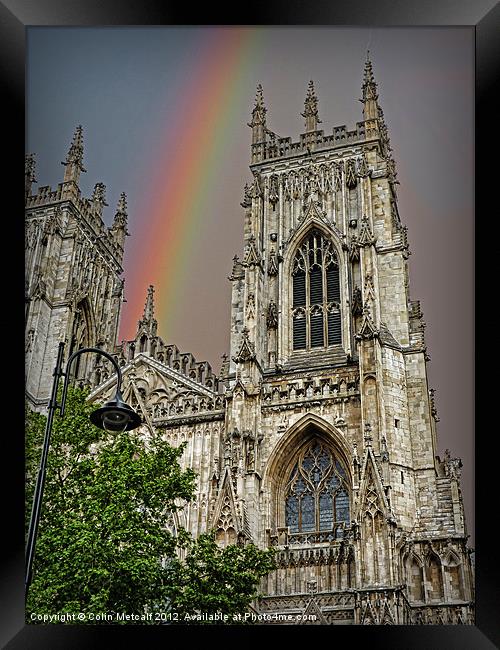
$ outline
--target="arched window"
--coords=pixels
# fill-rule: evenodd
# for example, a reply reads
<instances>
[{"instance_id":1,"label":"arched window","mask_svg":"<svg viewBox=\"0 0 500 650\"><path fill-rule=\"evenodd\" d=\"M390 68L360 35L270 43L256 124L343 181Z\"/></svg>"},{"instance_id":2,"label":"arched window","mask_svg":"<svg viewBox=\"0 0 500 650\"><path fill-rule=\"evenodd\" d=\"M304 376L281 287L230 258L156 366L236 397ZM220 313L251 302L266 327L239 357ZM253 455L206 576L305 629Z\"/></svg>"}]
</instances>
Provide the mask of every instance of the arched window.
<instances>
[{"instance_id":1,"label":"arched window","mask_svg":"<svg viewBox=\"0 0 500 650\"><path fill-rule=\"evenodd\" d=\"M84 347L88 347L92 345L90 333L90 319L87 301L84 299L78 303L74 313L74 318L72 328L68 358L76 351ZM87 355L81 355L76 358L72 369L72 373L76 379L81 379L86 376L88 360Z\"/></svg>"},{"instance_id":2,"label":"arched window","mask_svg":"<svg viewBox=\"0 0 500 650\"><path fill-rule=\"evenodd\" d=\"M289 527L291 543L303 541L331 541L336 538L342 538L344 528L350 521L349 495L345 470L330 448L317 439L313 439L300 453L289 476L285 492L285 525Z\"/></svg>"},{"instance_id":3,"label":"arched window","mask_svg":"<svg viewBox=\"0 0 500 650\"><path fill-rule=\"evenodd\" d=\"M294 259L292 272L293 288L292 313L293 327L293 350L305 350L341 344L340 290L339 267L337 256L331 242L317 230L313 230L304 241L298 250Z\"/></svg>"}]
</instances>

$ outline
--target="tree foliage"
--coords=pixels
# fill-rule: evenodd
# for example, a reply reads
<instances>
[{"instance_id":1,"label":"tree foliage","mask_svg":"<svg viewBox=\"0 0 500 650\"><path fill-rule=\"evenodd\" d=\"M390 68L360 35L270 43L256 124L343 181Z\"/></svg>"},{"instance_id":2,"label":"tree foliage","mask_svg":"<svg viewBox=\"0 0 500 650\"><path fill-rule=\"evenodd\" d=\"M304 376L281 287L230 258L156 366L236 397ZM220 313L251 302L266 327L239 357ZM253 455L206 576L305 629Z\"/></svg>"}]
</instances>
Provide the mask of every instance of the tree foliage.
<instances>
[{"instance_id":1,"label":"tree foliage","mask_svg":"<svg viewBox=\"0 0 500 650\"><path fill-rule=\"evenodd\" d=\"M175 513L194 497L196 475L191 469L183 470L179 463L184 447L172 448L160 434L147 439L133 431L112 435L92 425L88 416L97 406L86 401L87 392L70 387L64 420L55 415L48 457L45 487L35 555L33 577L26 606L27 620L32 612L38 615L69 614L105 612L139 616L147 612L180 611L179 623L185 612L244 611L254 596L259 579L271 568L271 553L252 546L219 548L210 534L193 541L184 529L172 526ZM28 524L45 425L46 417L28 410L26 416L26 520ZM186 560L180 561L178 550L183 548Z\"/></svg>"},{"instance_id":2,"label":"tree foliage","mask_svg":"<svg viewBox=\"0 0 500 650\"><path fill-rule=\"evenodd\" d=\"M171 601L171 611L176 613L176 617L171 621L176 623L207 624L233 624L238 622L238 616L247 612L252 600L258 595L257 586L261 578L275 567L274 550L261 551L253 544L242 546L232 545L222 548L218 546L213 533L208 533L199 536L190 546L184 561L177 560L175 564L175 580L169 593ZM225 614L228 620L222 621L216 618L216 614Z\"/></svg>"}]
</instances>

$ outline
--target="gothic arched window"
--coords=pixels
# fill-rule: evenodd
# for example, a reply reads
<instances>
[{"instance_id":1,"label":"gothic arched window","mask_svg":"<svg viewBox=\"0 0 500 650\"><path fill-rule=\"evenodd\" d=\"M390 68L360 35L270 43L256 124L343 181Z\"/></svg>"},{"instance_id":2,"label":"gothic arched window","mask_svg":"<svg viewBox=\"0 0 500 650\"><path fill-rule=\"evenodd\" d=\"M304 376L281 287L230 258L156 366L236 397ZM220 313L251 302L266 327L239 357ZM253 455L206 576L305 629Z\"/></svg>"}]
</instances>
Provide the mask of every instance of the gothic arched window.
<instances>
[{"instance_id":1,"label":"gothic arched window","mask_svg":"<svg viewBox=\"0 0 500 650\"><path fill-rule=\"evenodd\" d=\"M313 439L300 453L289 476L285 492L285 525L289 527L291 539L299 540L308 537L310 541L328 541L343 537L343 530L350 520L349 495L345 470L330 448L317 439ZM308 534L313 534L311 538Z\"/></svg>"},{"instance_id":2,"label":"gothic arched window","mask_svg":"<svg viewBox=\"0 0 500 650\"><path fill-rule=\"evenodd\" d=\"M304 350L341 344L340 290L339 267L337 256L331 243L319 230L313 230L298 249L294 259L292 272L293 288L292 313L293 327L293 350Z\"/></svg>"},{"instance_id":3,"label":"gothic arched window","mask_svg":"<svg viewBox=\"0 0 500 650\"><path fill-rule=\"evenodd\" d=\"M91 346L90 323L89 308L86 298L78 303L75 309L68 357L81 348ZM80 379L86 376L88 360L80 355L75 360L72 370L75 378Z\"/></svg>"}]
</instances>

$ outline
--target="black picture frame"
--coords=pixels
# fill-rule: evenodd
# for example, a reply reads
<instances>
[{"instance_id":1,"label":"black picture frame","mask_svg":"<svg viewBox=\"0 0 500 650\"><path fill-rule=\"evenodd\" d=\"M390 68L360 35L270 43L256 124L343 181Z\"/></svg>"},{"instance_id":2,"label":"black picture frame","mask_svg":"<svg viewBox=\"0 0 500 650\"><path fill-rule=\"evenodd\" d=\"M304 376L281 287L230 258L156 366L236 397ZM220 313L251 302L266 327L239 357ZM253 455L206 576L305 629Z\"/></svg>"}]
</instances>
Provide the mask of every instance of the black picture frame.
<instances>
[{"instance_id":1,"label":"black picture frame","mask_svg":"<svg viewBox=\"0 0 500 650\"><path fill-rule=\"evenodd\" d=\"M381 1L355 0L340 3L287 1L246 4L239 15L229 14L222 4L196 7L195 23L187 7L154 0L131 1L5 0L0 5L0 65L4 92L3 111L4 143L8 133L12 136L10 145L3 148L5 171L4 200L12 199L13 209L4 211L4 253L11 239L19 242L20 252L8 266L5 299L15 306L23 291L23 221L18 212L24 211L24 206L18 206L24 196L20 170L24 158L23 133L25 27L37 25L168 25L189 24L270 25L431 26L466 25L475 27L476 55L476 186L476 216L493 217L487 193L495 186L494 169L486 159L487 152L493 147L491 126L495 123L496 106L493 102L493 90L498 77L500 9L495 0L463 0ZM4 465L11 468L2 472L4 482L4 514L2 568L0 583L0 643L8 649L46 648L114 647L123 632L130 644L147 634L166 643L174 628L151 628L110 626L84 627L59 625L45 626L24 626L23 455L24 441L20 422L24 408L21 351L24 347L21 305L12 317L1 319L3 341L13 341L8 347L14 359L3 369L7 374L12 406L4 428ZM485 432L489 434L487 443L477 437L476 450L476 539L476 626L428 626L364 628L360 626L335 629L336 644L341 630L356 645L364 642L384 648L432 648L475 649L499 647L500 639L498 604L498 563L491 523L479 506L493 491L493 471L489 470L488 459L494 457L494 420ZM297 642L306 641L317 634L307 627L285 629L259 627L243 631L248 640L261 632L271 642L292 632ZM214 642L222 632L227 639L241 637L242 630L203 627L204 643ZM182 628L182 635L201 630Z\"/></svg>"}]
</instances>

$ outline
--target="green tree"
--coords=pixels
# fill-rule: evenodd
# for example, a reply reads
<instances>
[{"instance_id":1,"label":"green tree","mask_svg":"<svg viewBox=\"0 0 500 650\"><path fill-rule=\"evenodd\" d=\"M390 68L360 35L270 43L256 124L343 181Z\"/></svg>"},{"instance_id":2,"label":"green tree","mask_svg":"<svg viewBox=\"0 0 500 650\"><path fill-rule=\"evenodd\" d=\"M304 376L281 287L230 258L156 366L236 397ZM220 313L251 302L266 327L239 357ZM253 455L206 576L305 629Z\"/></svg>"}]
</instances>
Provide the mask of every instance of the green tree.
<instances>
[{"instance_id":1,"label":"green tree","mask_svg":"<svg viewBox=\"0 0 500 650\"><path fill-rule=\"evenodd\" d=\"M172 515L194 497L196 474L191 470L182 470L179 463L184 447L173 448L159 435L146 439L135 431L118 434L110 434L92 425L88 416L97 407L86 400L87 392L70 387L64 420L57 413L54 419L34 564L33 578L26 606L27 621L31 621L30 615L87 614L85 622L93 623L90 613L120 613L138 617L146 612L178 612L179 623L185 613L221 611L228 613L243 612L256 593L256 585L272 564L270 551L259 551L255 546L218 548L210 534L193 541L184 529L172 530ZM46 417L28 409L26 416L26 520L28 524ZM185 549L186 560L180 562L177 551ZM161 622L154 614L149 623Z\"/></svg>"},{"instance_id":2,"label":"green tree","mask_svg":"<svg viewBox=\"0 0 500 650\"><path fill-rule=\"evenodd\" d=\"M172 515L178 508L177 499L190 500L193 495L195 475L191 470L182 471L178 461L184 448L172 448L159 436L147 441L134 431L111 435L92 425L87 417L97 406L87 403L84 390L69 390L65 418L55 417L47 465L46 479L34 565L34 573L27 604L27 614L118 612L137 615L165 600L167 575L160 560L174 555L177 547L185 541L187 535L174 535L169 529ZM27 441L28 515L30 510L37 462L45 424L45 416L29 412L27 419Z\"/></svg>"},{"instance_id":3,"label":"green tree","mask_svg":"<svg viewBox=\"0 0 500 650\"><path fill-rule=\"evenodd\" d=\"M232 545L222 548L218 546L213 532L201 535L190 544L184 561L176 560L174 567L175 578L169 591L171 612L173 612L172 623L183 624L230 624L245 623L244 615L252 601L258 595L257 586L261 578L275 567L274 550L262 551L252 544L242 546ZM226 615L227 619L221 619L216 615Z\"/></svg>"}]
</instances>

